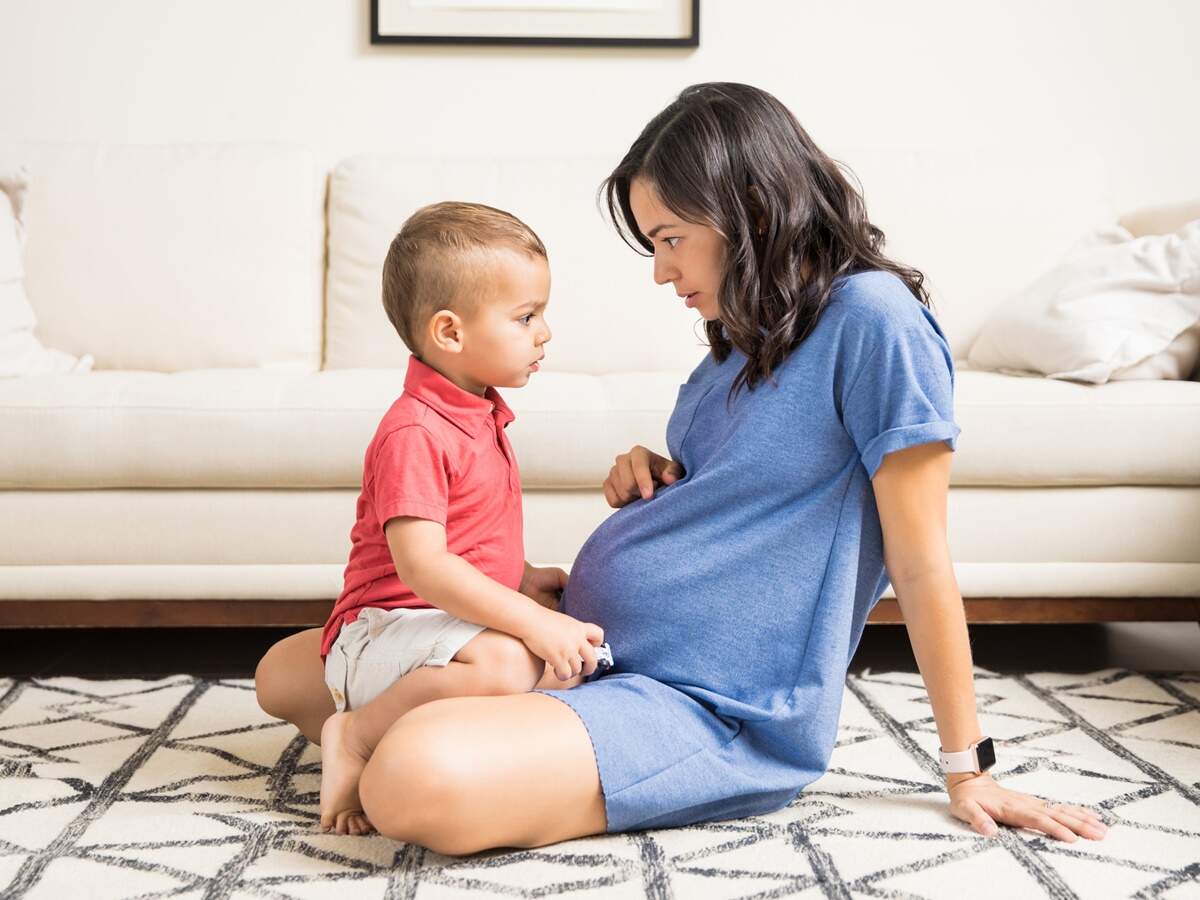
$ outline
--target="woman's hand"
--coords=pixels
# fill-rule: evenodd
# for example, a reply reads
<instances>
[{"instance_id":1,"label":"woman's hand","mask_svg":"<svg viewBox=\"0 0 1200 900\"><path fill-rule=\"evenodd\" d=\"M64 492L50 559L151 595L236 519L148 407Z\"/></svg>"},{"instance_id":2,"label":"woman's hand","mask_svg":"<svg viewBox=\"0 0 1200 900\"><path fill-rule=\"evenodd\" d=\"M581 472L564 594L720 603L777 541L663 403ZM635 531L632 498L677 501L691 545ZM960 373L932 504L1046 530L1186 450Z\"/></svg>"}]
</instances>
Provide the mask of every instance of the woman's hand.
<instances>
[{"instance_id":1,"label":"woman's hand","mask_svg":"<svg viewBox=\"0 0 1200 900\"><path fill-rule=\"evenodd\" d=\"M604 642L603 631L598 625L582 622L565 614L545 609L532 618L524 632L518 635L532 652L547 663L562 682L580 674L587 676L595 673L597 662L594 648Z\"/></svg>"},{"instance_id":2,"label":"woman's hand","mask_svg":"<svg viewBox=\"0 0 1200 900\"><path fill-rule=\"evenodd\" d=\"M1082 807L1048 803L1036 797L1007 789L999 785L986 773L976 775L950 775L947 779L951 813L981 834L990 837L997 833L999 824L1035 829L1059 840L1072 843L1080 836L1099 841L1107 834L1107 827L1095 812Z\"/></svg>"},{"instance_id":3,"label":"woman's hand","mask_svg":"<svg viewBox=\"0 0 1200 900\"><path fill-rule=\"evenodd\" d=\"M639 497L647 501L653 496L656 484L670 485L683 476L684 470L680 464L666 457L661 456L638 444L627 453L618 455L603 486L606 501L614 508L619 508Z\"/></svg>"},{"instance_id":4,"label":"woman's hand","mask_svg":"<svg viewBox=\"0 0 1200 900\"><path fill-rule=\"evenodd\" d=\"M535 567L526 563L525 570L518 591L532 599L540 605L551 610L558 610L561 594L568 582L568 575L563 569L555 567Z\"/></svg>"}]
</instances>

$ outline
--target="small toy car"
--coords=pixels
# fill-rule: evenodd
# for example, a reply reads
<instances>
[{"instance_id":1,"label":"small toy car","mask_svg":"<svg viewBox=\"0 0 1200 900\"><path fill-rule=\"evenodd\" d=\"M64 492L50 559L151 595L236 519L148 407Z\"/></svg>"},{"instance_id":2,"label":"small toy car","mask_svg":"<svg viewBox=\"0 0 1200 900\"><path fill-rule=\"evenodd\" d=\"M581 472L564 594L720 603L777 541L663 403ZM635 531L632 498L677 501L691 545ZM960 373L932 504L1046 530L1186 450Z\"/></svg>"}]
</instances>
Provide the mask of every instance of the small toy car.
<instances>
[{"instance_id":1,"label":"small toy car","mask_svg":"<svg viewBox=\"0 0 1200 900\"><path fill-rule=\"evenodd\" d=\"M597 671L607 670L613 666L613 658L609 644L606 642L595 648L597 660Z\"/></svg>"},{"instance_id":2,"label":"small toy car","mask_svg":"<svg viewBox=\"0 0 1200 900\"><path fill-rule=\"evenodd\" d=\"M590 675L585 677L584 681L589 682L603 675L603 674L614 665L610 645L606 642L595 648L597 663L597 669Z\"/></svg>"}]
</instances>

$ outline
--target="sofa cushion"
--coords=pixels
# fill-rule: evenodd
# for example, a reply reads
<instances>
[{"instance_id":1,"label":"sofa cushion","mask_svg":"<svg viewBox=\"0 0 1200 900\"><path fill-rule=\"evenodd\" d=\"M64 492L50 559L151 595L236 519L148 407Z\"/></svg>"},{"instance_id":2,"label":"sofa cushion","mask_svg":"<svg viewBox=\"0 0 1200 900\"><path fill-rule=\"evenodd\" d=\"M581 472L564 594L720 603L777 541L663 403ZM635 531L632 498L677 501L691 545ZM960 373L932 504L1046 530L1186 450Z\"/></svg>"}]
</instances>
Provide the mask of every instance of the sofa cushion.
<instances>
[{"instance_id":1,"label":"sofa cushion","mask_svg":"<svg viewBox=\"0 0 1200 900\"><path fill-rule=\"evenodd\" d=\"M340 592L355 516L357 488L323 490L85 490L0 492L0 597L45 599L154 597L188 599L207 597L282 599L303 596L331 600ZM1108 486L1096 488L959 488L949 494L947 535L956 569L987 565L987 580L961 584L964 596L1200 596L1200 487ZM599 491L593 490L531 490L524 493L526 558L535 563L570 563L588 536L611 512ZM297 573L322 564L333 566L331 577L314 593L295 594ZM254 569L269 565L280 578L274 581ZM103 526L70 528L70 540L63 540L64 528L77 523ZM236 571L246 572L247 580L234 584ZM1045 576L1065 566L1064 577ZM803 553L805 535L797 535L797 545Z\"/></svg>"},{"instance_id":2,"label":"sofa cushion","mask_svg":"<svg viewBox=\"0 0 1200 900\"><path fill-rule=\"evenodd\" d=\"M1081 233L1116 217L1110 201L1104 162L1095 150L1044 146L1035 142L1021 152L1007 147L846 150L832 155L848 164L861 182L869 217L886 234L885 254L924 272L937 317L956 358L965 358L988 316L1037 275L1054 264Z\"/></svg>"},{"instance_id":3,"label":"sofa cushion","mask_svg":"<svg viewBox=\"0 0 1200 900\"><path fill-rule=\"evenodd\" d=\"M22 260L25 231L23 221L23 205L28 193L28 178L23 166L6 166L0 160L0 377L33 375L57 372L85 372L91 369L94 361L89 355L79 358L42 345L35 334L36 316L25 294Z\"/></svg>"},{"instance_id":4,"label":"sofa cushion","mask_svg":"<svg viewBox=\"0 0 1200 900\"><path fill-rule=\"evenodd\" d=\"M85 378L56 375L0 383L0 488L212 487L277 488L352 487L360 484L363 453L383 412L402 389L403 371L379 369L297 373L210 369L185 373L97 372ZM956 419L962 430L951 477L955 485L1200 485L1200 384L1192 382L1120 382L1095 386L959 369L956 384ZM518 419L509 428L526 488L596 487L603 482L616 455L638 442L662 451L666 421L684 373L625 373L599 376L542 371L526 388L504 392Z\"/></svg>"},{"instance_id":5,"label":"sofa cushion","mask_svg":"<svg viewBox=\"0 0 1200 900\"><path fill-rule=\"evenodd\" d=\"M669 287L657 287L651 279L651 261L641 259L621 242L596 208L596 190L614 160L588 159L558 161L461 161L415 160L394 156L366 155L340 162L331 176L329 192L329 250L325 368L405 367L409 353L382 311L381 268L389 245L405 219L417 209L432 202L450 199L487 203L517 215L539 234L547 248L552 276L551 304L546 314L556 336L547 351L556 360L569 361L569 371L586 373L690 370L705 353L690 327L697 314L685 308Z\"/></svg>"},{"instance_id":6,"label":"sofa cushion","mask_svg":"<svg viewBox=\"0 0 1200 900\"><path fill-rule=\"evenodd\" d=\"M955 412L962 431L952 473L952 484L990 486L1154 484L1167 485L1200 485L1200 385L1190 381L1124 381L1095 385L970 370L957 361Z\"/></svg>"},{"instance_id":7,"label":"sofa cushion","mask_svg":"<svg viewBox=\"0 0 1200 900\"><path fill-rule=\"evenodd\" d=\"M407 354L381 307L380 271L388 246L405 218L422 205L445 199L475 200L508 209L531 225L547 244L552 272L552 301L547 315L556 335L550 351L564 370L587 373L689 370L702 355L693 332L699 316L683 307L671 287L653 284L650 263L625 246L596 208L596 190L618 159L614 156L557 160L430 160L391 155L365 155L342 161L330 177L325 368L406 366ZM1010 149L947 150L833 149L861 180L870 217L887 235L886 253L925 272L940 323L957 357L964 357L987 314L1060 257L1081 232L1114 217L1107 201L1103 166L1098 156L1037 147L1024 155Z\"/></svg>"},{"instance_id":8,"label":"sofa cushion","mask_svg":"<svg viewBox=\"0 0 1200 900\"><path fill-rule=\"evenodd\" d=\"M8 461L0 470L0 488L209 487L346 487L360 485L364 452L382 415L403 388L403 371L387 369L292 373L231 369L175 373L97 372L86 378L50 376L34 380L0 382L0 457ZM527 389L504 392L519 417L510 432L526 486L574 486L599 484L618 450L662 434L682 377L663 373L637 373L603 376L541 372Z\"/></svg>"},{"instance_id":9,"label":"sofa cushion","mask_svg":"<svg viewBox=\"0 0 1200 900\"><path fill-rule=\"evenodd\" d=\"M28 144L4 148L3 156L24 161L32 184L25 213L29 237L25 254L26 286L44 343L74 354L92 353L98 368L173 371L215 367L260 366L315 370L320 360L324 223L322 179L308 150L274 145L92 146Z\"/></svg>"}]
</instances>

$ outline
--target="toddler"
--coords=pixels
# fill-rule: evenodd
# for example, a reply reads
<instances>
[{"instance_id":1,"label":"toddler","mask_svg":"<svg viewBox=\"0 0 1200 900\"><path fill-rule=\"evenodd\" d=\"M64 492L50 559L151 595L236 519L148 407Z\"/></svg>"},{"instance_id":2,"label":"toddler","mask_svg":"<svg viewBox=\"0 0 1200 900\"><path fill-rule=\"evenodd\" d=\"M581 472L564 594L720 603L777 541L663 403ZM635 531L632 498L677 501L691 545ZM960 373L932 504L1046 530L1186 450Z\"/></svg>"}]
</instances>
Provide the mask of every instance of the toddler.
<instances>
[{"instance_id":1,"label":"toddler","mask_svg":"<svg viewBox=\"0 0 1200 900\"><path fill-rule=\"evenodd\" d=\"M411 352L402 394L385 414L367 450L344 588L323 631L321 646L326 681L338 710L323 724L320 820L322 829L361 835L371 829L358 800L358 779L367 760L391 724L414 707L439 698L525 692L537 687L570 688L595 671L603 630L556 611L557 598L567 579L562 569L535 569L524 560L521 495L517 463L503 428L515 418L495 388L523 386L538 369L551 334L545 319L550 277L544 244L528 226L508 213L478 204L447 202L424 207L407 220L391 244L383 269L383 302L390 320Z\"/></svg>"}]
</instances>

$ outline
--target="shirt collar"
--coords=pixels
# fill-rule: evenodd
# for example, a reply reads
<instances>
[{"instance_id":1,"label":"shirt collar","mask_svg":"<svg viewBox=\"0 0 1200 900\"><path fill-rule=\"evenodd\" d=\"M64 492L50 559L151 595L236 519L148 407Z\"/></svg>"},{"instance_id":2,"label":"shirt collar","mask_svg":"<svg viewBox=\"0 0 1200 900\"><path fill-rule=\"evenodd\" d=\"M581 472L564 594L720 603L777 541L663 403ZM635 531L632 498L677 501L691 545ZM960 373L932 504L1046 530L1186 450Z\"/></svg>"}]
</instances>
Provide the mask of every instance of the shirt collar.
<instances>
[{"instance_id":1,"label":"shirt collar","mask_svg":"<svg viewBox=\"0 0 1200 900\"><path fill-rule=\"evenodd\" d=\"M415 357L411 355L405 377L404 390L436 411L470 437L475 437L485 422L493 418L497 428L502 428L515 419L514 414L494 387L488 387L484 396L480 397L456 385L440 373Z\"/></svg>"}]
</instances>

